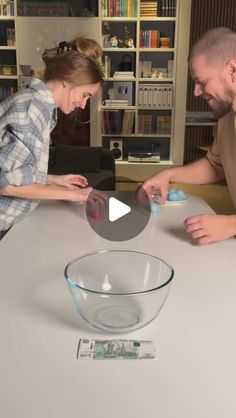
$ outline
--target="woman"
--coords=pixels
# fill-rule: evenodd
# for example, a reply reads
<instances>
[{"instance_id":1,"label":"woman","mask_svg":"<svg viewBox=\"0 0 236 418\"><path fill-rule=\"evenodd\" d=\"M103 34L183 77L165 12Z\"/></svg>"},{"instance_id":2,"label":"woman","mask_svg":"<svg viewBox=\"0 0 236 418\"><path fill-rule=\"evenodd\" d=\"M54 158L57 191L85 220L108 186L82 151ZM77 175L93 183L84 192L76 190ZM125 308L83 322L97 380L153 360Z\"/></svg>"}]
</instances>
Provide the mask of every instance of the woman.
<instances>
[{"instance_id":1,"label":"woman","mask_svg":"<svg viewBox=\"0 0 236 418\"><path fill-rule=\"evenodd\" d=\"M52 176L47 174L50 134L56 124L57 118L57 107L67 115L79 108L84 108L88 99L97 93L102 84L103 76L100 66L97 61L101 54L101 47L93 40L80 37L70 42L61 42L58 48L45 50L42 57L45 64L43 81L33 78L30 87L8 98L0 104L0 240L14 224L19 222L32 210L36 207L41 199L79 201L86 201L91 190L85 177L78 175Z\"/></svg>"}]
</instances>

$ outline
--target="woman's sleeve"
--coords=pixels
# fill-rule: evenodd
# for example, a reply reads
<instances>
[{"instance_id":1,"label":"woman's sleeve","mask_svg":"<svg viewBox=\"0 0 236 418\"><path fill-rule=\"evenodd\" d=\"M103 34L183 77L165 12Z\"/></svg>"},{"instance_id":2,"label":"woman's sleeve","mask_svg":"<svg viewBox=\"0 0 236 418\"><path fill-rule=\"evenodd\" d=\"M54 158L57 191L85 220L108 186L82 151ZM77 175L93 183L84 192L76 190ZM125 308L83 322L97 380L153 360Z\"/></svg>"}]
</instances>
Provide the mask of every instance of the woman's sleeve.
<instances>
[{"instance_id":1,"label":"woman's sleeve","mask_svg":"<svg viewBox=\"0 0 236 418\"><path fill-rule=\"evenodd\" d=\"M27 147L23 141L23 135L20 133L15 131L9 127L7 128L1 139L0 146L0 188L3 188L10 184L18 186L23 185L34 183L33 166L35 158L31 150Z\"/></svg>"}]
</instances>

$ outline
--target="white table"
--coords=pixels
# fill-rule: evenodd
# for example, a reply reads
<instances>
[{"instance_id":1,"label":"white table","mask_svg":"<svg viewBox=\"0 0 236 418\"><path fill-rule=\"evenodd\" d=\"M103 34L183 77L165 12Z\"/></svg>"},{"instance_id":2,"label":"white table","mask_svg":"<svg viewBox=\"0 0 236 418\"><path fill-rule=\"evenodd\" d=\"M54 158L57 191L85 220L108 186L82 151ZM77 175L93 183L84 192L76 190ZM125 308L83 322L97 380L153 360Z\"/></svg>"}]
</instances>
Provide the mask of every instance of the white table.
<instances>
[{"instance_id":1,"label":"white table","mask_svg":"<svg viewBox=\"0 0 236 418\"><path fill-rule=\"evenodd\" d=\"M0 404L1 418L68 418L72 417L151 418L236 418L236 241L232 239L202 247L193 245L182 228L183 220L189 215L212 211L200 198L189 197L187 203L175 207L163 206L160 214L153 214L146 229L134 239L121 243L106 241L95 234L87 223L81 207L75 203L51 202L43 203L20 224L10 231L0 244L0 263L1 269L0 292ZM174 267L175 275L168 298L159 316L147 327L122 337L156 340L158 347L158 360L128 361L89 361L76 359L77 344L80 337L107 337L90 327L80 319L72 303L63 275L64 267L69 260L81 254L103 248L127 248L147 251L167 259Z\"/></svg>"}]
</instances>

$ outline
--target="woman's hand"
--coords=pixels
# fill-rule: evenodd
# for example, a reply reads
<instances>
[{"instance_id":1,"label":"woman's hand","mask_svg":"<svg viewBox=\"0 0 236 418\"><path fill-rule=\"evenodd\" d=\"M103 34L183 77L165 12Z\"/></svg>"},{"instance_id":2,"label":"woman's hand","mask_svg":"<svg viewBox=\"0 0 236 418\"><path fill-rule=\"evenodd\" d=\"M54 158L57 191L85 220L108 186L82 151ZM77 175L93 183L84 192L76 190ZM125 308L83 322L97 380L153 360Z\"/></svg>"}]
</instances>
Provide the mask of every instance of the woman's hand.
<instances>
[{"instance_id":1,"label":"woman's hand","mask_svg":"<svg viewBox=\"0 0 236 418\"><path fill-rule=\"evenodd\" d=\"M184 222L184 226L187 233L189 233L196 242L201 245L207 244L218 241L223 240L236 235L236 215L224 215L204 214L200 214L200 215L188 217Z\"/></svg>"},{"instance_id":2,"label":"woman's hand","mask_svg":"<svg viewBox=\"0 0 236 418\"><path fill-rule=\"evenodd\" d=\"M85 202L89 204L92 209L97 203L101 206L105 206L107 202L108 199L106 193L103 192L92 188L85 188L81 189L77 188L75 189L70 191L69 195L67 200L80 202L81 203L85 203Z\"/></svg>"},{"instance_id":3,"label":"woman's hand","mask_svg":"<svg viewBox=\"0 0 236 418\"><path fill-rule=\"evenodd\" d=\"M75 190L79 187L83 187L83 188L88 186L88 182L86 178L86 177L80 175L74 174L69 174L65 175L48 175L47 178L47 184L50 185L54 185L68 188L71 190Z\"/></svg>"}]
</instances>

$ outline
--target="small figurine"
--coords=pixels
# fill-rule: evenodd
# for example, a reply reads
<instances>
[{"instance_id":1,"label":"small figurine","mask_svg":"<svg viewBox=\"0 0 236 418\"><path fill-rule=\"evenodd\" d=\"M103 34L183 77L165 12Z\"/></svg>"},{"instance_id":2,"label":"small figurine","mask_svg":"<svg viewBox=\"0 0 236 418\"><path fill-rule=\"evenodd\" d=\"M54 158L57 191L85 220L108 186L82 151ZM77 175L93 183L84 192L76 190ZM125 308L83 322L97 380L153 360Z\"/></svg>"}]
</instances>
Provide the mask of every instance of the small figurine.
<instances>
[{"instance_id":1,"label":"small figurine","mask_svg":"<svg viewBox=\"0 0 236 418\"><path fill-rule=\"evenodd\" d=\"M134 48L134 42L132 38L129 38L127 42L128 43L128 47L130 48Z\"/></svg>"},{"instance_id":2,"label":"small figurine","mask_svg":"<svg viewBox=\"0 0 236 418\"><path fill-rule=\"evenodd\" d=\"M159 79L163 79L164 77L164 73L161 71L159 71L158 76Z\"/></svg>"},{"instance_id":3,"label":"small figurine","mask_svg":"<svg viewBox=\"0 0 236 418\"><path fill-rule=\"evenodd\" d=\"M110 41L110 46L113 47L118 47L118 38L115 34L114 36L111 36Z\"/></svg>"},{"instance_id":4,"label":"small figurine","mask_svg":"<svg viewBox=\"0 0 236 418\"><path fill-rule=\"evenodd\" d=\"M132 37L130 36L130 32L127 27L126 25L124 28L124 41L123 43L124 47L129 48L134 48L134 41Z\"/></svg>"}]
</instances>

